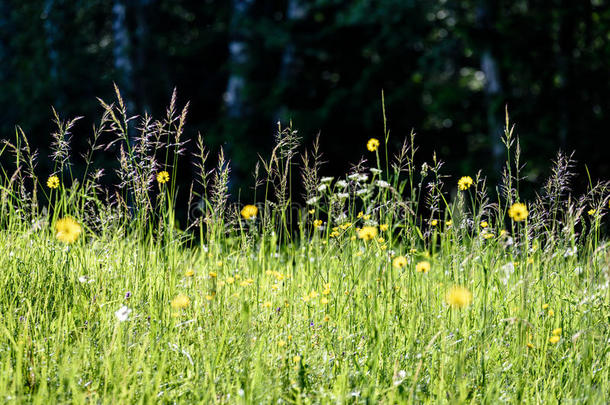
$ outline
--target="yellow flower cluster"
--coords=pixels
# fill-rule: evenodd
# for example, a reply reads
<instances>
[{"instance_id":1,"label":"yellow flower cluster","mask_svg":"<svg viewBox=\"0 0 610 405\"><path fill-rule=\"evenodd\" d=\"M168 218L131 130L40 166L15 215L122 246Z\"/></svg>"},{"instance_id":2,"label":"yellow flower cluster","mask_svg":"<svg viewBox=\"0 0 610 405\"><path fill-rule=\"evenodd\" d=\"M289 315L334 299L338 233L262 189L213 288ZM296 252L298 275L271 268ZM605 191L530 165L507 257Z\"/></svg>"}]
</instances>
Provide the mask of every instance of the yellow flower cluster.
<instances>
[{"instance_id":1,"label":"yellow flower cluster","mask_svg":"<svg viewBox=\"0 0 610 405\"><path fill-rule=\"evenodd\" d=\"M456 308L464 308L470 305L472 301L472 294L467 288L459 286L453 286L447 291L446 296L446 301L451 307Z\"/></svg>"},{"instance_id":2,"label":"yellow flower cluster","mask_svg":"<svg viewBox=\"0 0 610 405\"><path fill-rule=\"evenodd\" d=\"M56 222L55 227L56 234L55 235L57 239L64 243L70 244L75 242L78 238L82 231L81 227L73 218L69 217L64 218L60 219Z\"/></svg>"},{"instance_id":3,"label":"yellow flower cluster","mask_svg":"<svg viewBox=\"0 0 610 405\"><path fill-rule=\"evenodd\" d=\"M368 140L367 145L367 149L372 152L376 151L378 148L380 144L379 140L375 138L372 138Z\"/></svg>"},{"instance_id":4,"label":"yellow flower cluster","mask_svg":"<svg viewBox=\"0 0 610 405\"><path fill-rule=\"evenodd\" d=\"M358 230L358 238L359 238L365 241L369 241L373 239L377 236L378 232L377 228L373 226L363 226L362 228Z\"/></svg>"},{"instance_id":5,"label":"yellow flower cluster","mask_svg":"<svg viewBox=\"0 0 610 405\"><path fill-rule=\"evenodd\" d=\"M516 222L520 222L525 220L528 216L528 211L526 205L522 203L514 203L509 209L508 213L509 217L515 221Z\"/></svg>"},{"instance_id":6,"label":"yellow flower cluster","mask_svg":"<svg viewBox=\"0 0 610 405\"><path fill-rule=\"evenodd\" d=\"M50 189L55 189L59 187L60 182L58 177L59 176L53 175L49 177L46 184Z\"/></svg>"},{"instance_id":7,"label":"yellow flower cluster","mask_svg":"<svg viewBox=\"0 0 610 405\"><path fill-rule=\"evenodd\" d=\"M458 181L458 188L463 191L464 190L466 190L473 185L473 179L469 176L462 176Z\"/></svg>"},{"instance_id":8,"label":"yellow flower cluster","mask_svg":"<svg viewBox=\"0 0 610 405\"><path fill-rule=\"evenodd\" d=\"M247 205L242 208L241 213L242 217L247 220L256 218L256 217L258 213L258 208L254 205L249 204L251 205Z\"/></svg>"},{"instance_id":9,"label":"yellow flower cluster","mask_svg":"<svg viewBox=\"0 0 610 405\"><path fill-rule=\"evenodd\" d=\"M168 182L170 178L169 175L170 174L166 171L162 171L158 173L156 178L158 183L160 184L164 184Z\"/></svg>"}]
</instances>

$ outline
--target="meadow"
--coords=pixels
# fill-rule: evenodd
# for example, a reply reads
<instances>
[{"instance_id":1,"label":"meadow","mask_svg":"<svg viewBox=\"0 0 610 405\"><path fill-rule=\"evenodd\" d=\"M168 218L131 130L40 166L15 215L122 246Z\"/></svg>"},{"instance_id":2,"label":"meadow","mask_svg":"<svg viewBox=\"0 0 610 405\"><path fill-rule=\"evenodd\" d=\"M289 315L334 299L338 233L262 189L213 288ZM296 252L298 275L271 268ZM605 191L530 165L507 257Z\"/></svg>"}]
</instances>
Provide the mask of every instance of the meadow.
<instances>
[{"instance_id":1,"label":"meadow","mask_svg":"<svg viewBox=\"0 0 610 405\"><path fill-rule=\"evenodd\" d=\"M518 137L506 114L504 136L506 160L500 185L489 185L482 173L443 174L441 161L434 155L427 163L417 154L416 135L410 134L399 149L393 151L389 128L362 145L364 158L343 177L324 177L323 156L317 142L305 150L295 129L278 125L275 149L253 171L254 200L233 204L229 193L230 166L221 151L216 168L206 165L209 153L201 136L186 145L184 133L188 105L178 109L175 93L164 118L130 117L118 91L115 103L102 102L102 120L93 127L89 151L79 157L70 152L71 134L77 120L56 119L57 128L52 137L54 172L39 173L36 154L20 129L0 147L0 158L12 157L12 164L2 167L0 233L0 401L7 403L600 403L610 402L610 249L604 230L610 195L609 183L590 180L585 194L573 196L574 163L569 155L559 153L542 188L530 201L520 198L523 165ZM175 214L178 202L177 177L192 170L184 167L192 158L196 174L188 194L188 219L179 224ZM114 155L117 166L105 171L95 163L98 155ZM77 179L71 165L80 158L87 169ZM106 176L115 179L112 187L104 184Z\"/></svg>"}]
</instances>

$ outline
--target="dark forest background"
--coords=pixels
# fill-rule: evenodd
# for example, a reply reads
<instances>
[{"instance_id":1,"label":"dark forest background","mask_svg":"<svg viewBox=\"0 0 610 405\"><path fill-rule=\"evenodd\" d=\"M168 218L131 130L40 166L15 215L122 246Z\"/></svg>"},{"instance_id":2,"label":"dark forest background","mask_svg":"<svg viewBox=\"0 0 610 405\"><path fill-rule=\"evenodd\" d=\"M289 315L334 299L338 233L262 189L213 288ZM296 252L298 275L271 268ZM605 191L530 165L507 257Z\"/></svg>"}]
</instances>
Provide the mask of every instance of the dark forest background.
<instances>
[{"instance_id":1,"label":"dark forest background","mask_svg":"<svg viewBox=\"0 0 610 405\"><path fill-rule=\"evenodd\" d=\"M454 179L483 169L491 179L499 177L499 165L504 156L500 141L506 104L520 136L526 173L533 184L549 175L550 163L558 149L573 151L581 167L586 163L593 177L609 177L610 167L606 143L610 121L610 8L605 0L446 0L442 1L406 0L264 0L0 0L0 138L14 138L16 124L22 127L40 155L38 168L43 176L48 164L53 105L63 118L84 115L73 130L75 149L83 148L102 112L96 97L112 102L114 81L119 86L132 114L163 115L175 86L181 102L191 101L185 135L192 138L200 131L213 153L223 147L232 165L232 195L247 195L258 154L269 156L278 122L292 122L308 145L320 131L326 175L341 174L366 153L365 144L369 137L383 138L381 92L383 88L393 149L397 149L405 136L414 128L423 158L429 159L435 150Z\"/></svg>"}]
</instances>

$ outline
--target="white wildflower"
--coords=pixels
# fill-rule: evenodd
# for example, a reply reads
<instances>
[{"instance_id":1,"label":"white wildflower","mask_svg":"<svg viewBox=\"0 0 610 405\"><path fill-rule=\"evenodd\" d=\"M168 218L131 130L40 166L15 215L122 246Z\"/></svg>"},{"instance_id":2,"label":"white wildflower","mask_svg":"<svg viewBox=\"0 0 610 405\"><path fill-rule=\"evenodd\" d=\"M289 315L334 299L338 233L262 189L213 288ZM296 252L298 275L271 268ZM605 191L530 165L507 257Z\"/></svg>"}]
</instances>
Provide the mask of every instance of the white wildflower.
<instances>
[{"instance_id":1,"label":"white wildflower","mask_svg":"<svg viewBox=\"0 0 610 405\"><path fill-rule=\"evenodd\" d=\"M85 275L78 277L78 281L82 283L92 283L94 280L88 276Z\"/></svg>"},{"instance_id":2,"label":"white wildflower","mask_svg":"<svg viewBox=\"0 0 610 405\"><path fill-rule=\"evenodd\" d=\"M344 199L349 198L349 193L337 193L336 196L340 199Z\"/></svg>"},{"instance_id":3,"label":"white wildflower","mask_svg":"<svg viewBox=\"0 0 610 405\"><path fill-rule=\"evenodd\" d=\"M326 190L327 186L326 184L322 184L318 186L317 190L320 192L322 192Z\"/></svg>"},{"instance_id":4,"label":"white wildflower","mask_svg":"<svg viewBox=\"0 0 610 405\"><path fill-rule=\"evenodd\" d=\"M337 187L342 188L342 189L347 187L348 183L344 180L340 180L335 183Z\"/></svg>"},{"instance_id":5,"label":"white wildflower","mask_svg":"<svg viewBox=\"0 0 610 405\"><path fill-rule=\"evenodd\" d=\"M123 305L120 309L115 312L116 317L117 317L120 322L127 321L132 310L127 307L128 306Z\"/></svg>"},{"instance_id":6,"label":"white wildflower","mask_svg":"<svg viewBox=\"0 0 610 405\"><path fill-rule=\"evenodd\" d=\"M307 203L305 204L312 205L316 204L319 199L319 197L313 197L311 198L305 202Z\"/></svg>"},{"instance_id":7,"label":"white wildflower","mask_svg":"<svg viewBox=\"0 0 610 405\"><path fill-rule=\"evenodd\" d=\"M360 196L360 195L364 195L364 194L368 193L368 189L360 189L356 191L356 194Z\"/></svg>"},{"instance_id":8,"label":"white wildflower","mask_svg":"<svg viewBox=\"0 0 610 405\"><path fill-rule=\"evenodd\" d=\"M334 177L322 177L320 181L322 182L320 183L328 183L332 182L333 178Z\"/></svg>"},{"instance_id":9,"label":"white wildflower","mask_svg":"<svg viewBox=\"0 0 610 405\"><path fill-rule=\"evenodd\" d=\"M381 174L382 172L382 170L375 168L370 168L371 173L376 174Z\"/></svg>"},{"instance_id":10,"label":"white wildflower","mask_svg":"<svg viewBox=\"0 0 610 405\"><path fill-rule=\"evenodd\" d=\"M577 250L576 246L569 248L565 251L564 256L565 257L570 257L574 256L577 252Z\"/></svg>"},{"instance_id":11,"label":"white wildflower","mask_svg":"<svg viewBox=\"0 0 610 405\"><path fill-rule=\"evenodd\" d=\"M349 175L348 174L348 178L349 180L353 180L355 181L359 179L360 175L359 173L354 173Z\"/></svg>"},{"instance_id":12,"label":"white wildflower","mask_svg":"<svg viewBox=\"0 0 610 405\"><path fill-rule=\"evenodd\" d=\"M382 180L377 180L376 184L377 184L378 187L383 188L389 188L390 186L391 185L387 182Z\"/></svg>"}]
</instances>

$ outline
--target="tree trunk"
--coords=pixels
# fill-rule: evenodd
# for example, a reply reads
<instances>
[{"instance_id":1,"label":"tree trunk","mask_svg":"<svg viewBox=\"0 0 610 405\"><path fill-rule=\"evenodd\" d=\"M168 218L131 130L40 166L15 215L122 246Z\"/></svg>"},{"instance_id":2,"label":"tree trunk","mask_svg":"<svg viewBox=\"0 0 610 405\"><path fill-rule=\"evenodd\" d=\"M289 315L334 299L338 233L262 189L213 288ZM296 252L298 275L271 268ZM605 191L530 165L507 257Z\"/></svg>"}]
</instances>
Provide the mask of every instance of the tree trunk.
<instances>
[{"instance_id":1,"label":"tree trunk","mask_svg":"<svg viewBox=\"0 0 610 405\"><path fill-rule=\"evenodd\" d=\"M127 7L122 0L115 0L112 9L113 21L112 25L113 37L113 53L116 82L120 89L123 97L127 106L128 110L133 111L133 106L132 100L133 92L133 66L130 54L130 42L129 31L126 22Z\"/></svg>"}]
</instances>

